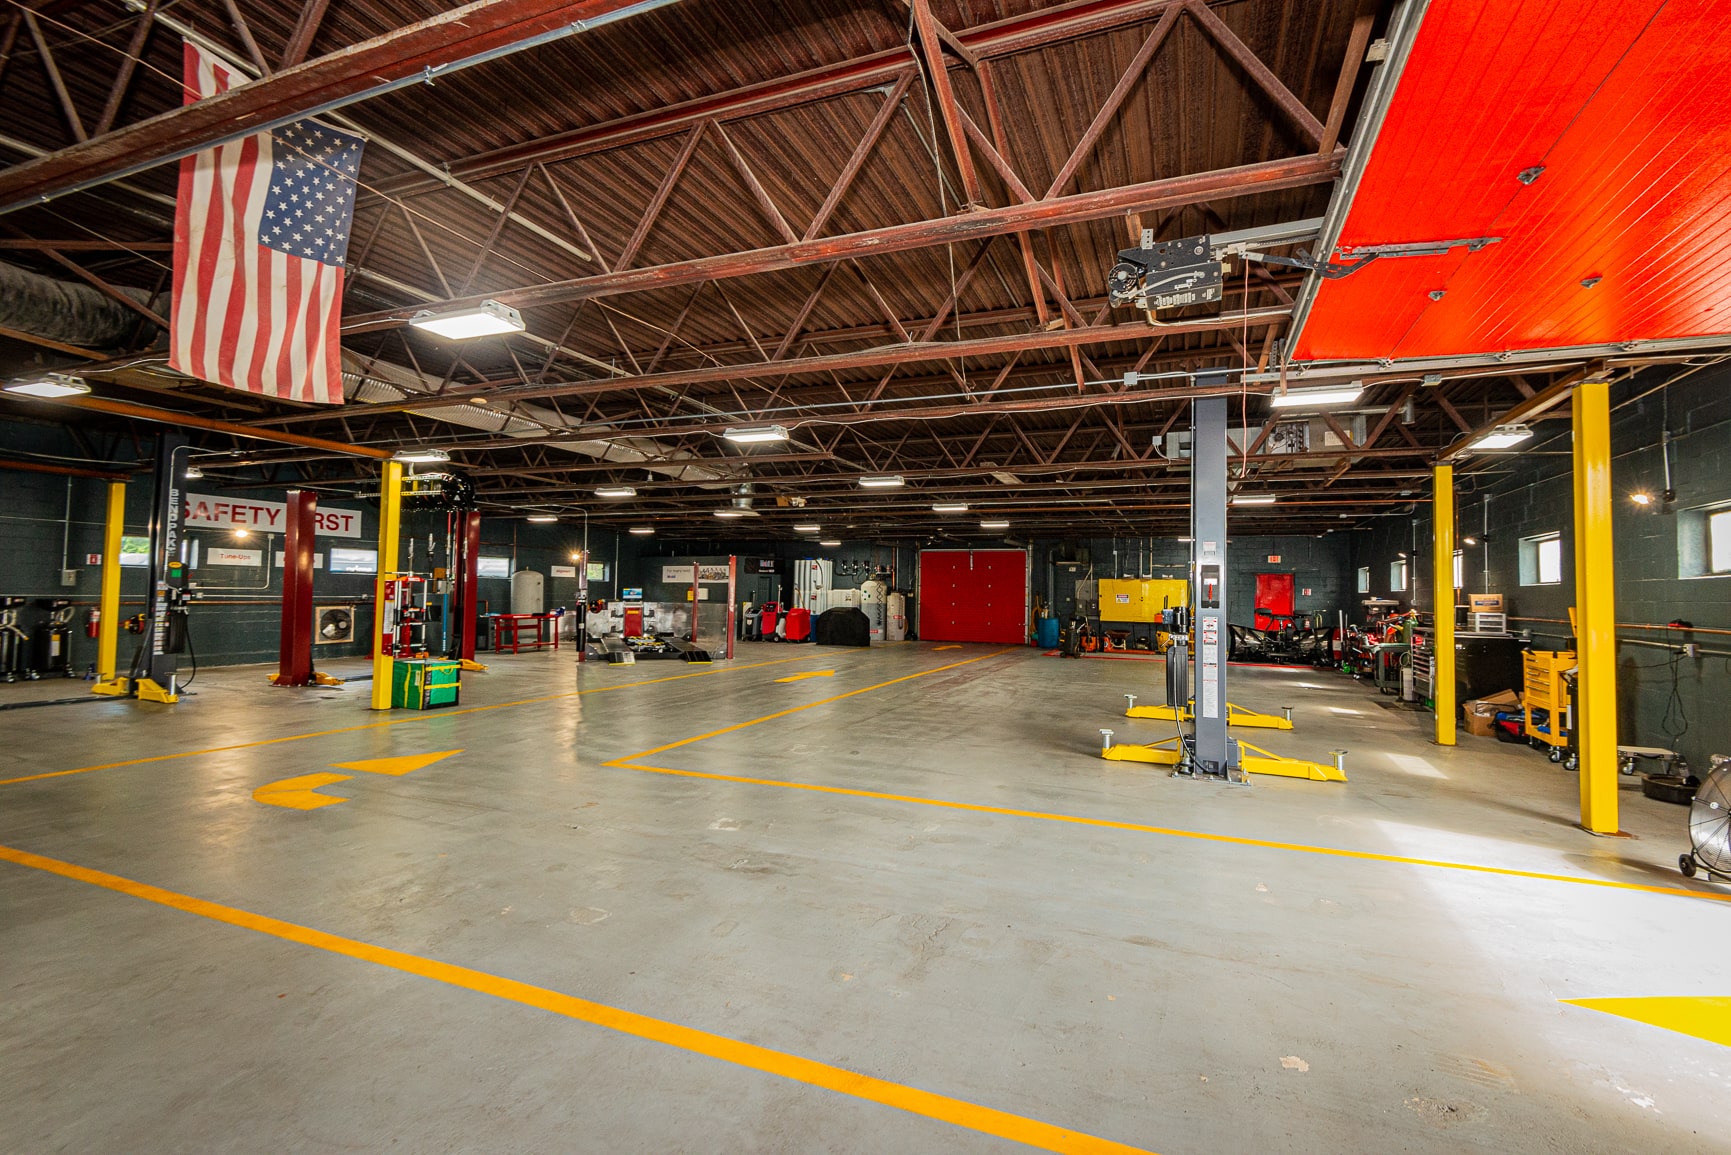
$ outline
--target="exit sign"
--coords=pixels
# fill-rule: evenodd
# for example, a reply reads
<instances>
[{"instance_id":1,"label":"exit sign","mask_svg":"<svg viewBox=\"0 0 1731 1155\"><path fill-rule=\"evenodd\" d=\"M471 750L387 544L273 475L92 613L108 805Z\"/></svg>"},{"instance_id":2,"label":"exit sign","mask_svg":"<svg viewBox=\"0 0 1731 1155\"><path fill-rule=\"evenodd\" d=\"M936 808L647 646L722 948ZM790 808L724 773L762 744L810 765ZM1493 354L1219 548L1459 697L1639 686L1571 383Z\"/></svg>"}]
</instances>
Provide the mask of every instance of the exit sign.
<instances>
[{"instance_id":1,"label":"exit sign","mask_svg":"<svg viewBox=\"0 0 1731 1155\"><path fill-rule=\"evenodd\" d=\"M1274 554L1276 555L1267 555L1266 560L1268 564L1279 564L1282 560L1282 555Z\"/></svg>"}]
</instances>

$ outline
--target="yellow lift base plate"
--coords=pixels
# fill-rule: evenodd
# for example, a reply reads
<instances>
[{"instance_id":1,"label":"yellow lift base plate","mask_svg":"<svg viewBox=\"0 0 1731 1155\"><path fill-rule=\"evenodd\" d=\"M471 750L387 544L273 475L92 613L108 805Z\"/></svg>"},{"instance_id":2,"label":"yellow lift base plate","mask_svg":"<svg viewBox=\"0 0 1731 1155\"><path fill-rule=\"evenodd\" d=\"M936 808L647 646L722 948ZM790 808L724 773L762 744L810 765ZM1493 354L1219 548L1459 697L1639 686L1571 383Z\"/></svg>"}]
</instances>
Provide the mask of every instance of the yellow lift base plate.
<instances>
[{"instance_id":1,"label":"yellow lift base plate","mask_svg":"<svg viewBox=\"0 0 1731 1155\"><path fill-rule=\"evenodd\" d=\"M1346 775L1334 765L1281 757L1263 749L1241 742L1241 767L1247 773L1296 778L1317 781L1347 781ZM1115 744L1102 749L1101 757L1111 760L1167 765L1176 765L1182 759L1177 747L1178 739L1174 738L1150 745Z\"/></svg>"},{"instance_id":2,"label":"yellow lift base plate","mask_svg":"<svg viewBox=\"0 0 1731 1155\"><path fill-rule=\"evenodd\" d=\"M163 688L160 684L149 678L132 679L124 676L100 681L92 685L91 690L95 694L120 697L135 696L137 700L167 704L178 703L178 695Z\"/></svg>"},{"instance_id":3,"label":"yellow lift base plate","mask_svg":"<svg viewBox=\"0 0 1731 1155\"><path fill-rule=\"evenodd\" d=\"M1250 728L1265 728L1287 730L1293 729L1293 723L1284 717L1255 712L1227 702L1228 725ZM1152 706L1132 706L1126 710L1126 717L1145 719L1169 721L1191 721L1193 716L1190 709L1179 711L1168 705Z\"/></svg>"}]
</instances>

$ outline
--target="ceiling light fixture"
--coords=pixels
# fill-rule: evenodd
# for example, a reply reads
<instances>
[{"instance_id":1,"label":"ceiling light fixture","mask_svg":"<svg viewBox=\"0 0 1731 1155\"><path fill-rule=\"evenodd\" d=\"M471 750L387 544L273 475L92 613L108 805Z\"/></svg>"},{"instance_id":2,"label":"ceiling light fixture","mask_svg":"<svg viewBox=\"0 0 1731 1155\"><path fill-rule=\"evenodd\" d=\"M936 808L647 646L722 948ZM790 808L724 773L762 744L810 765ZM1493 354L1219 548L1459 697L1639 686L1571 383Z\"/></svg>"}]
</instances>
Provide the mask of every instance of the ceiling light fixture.
<instances>
[{"instance_id":1,"label":"ceiling light fixture","mask_svg":"<svg viewBox=\"0 0 1731 1155\"><path fill-rule=\"evenodd\" d=\"M901 475L868 475L859 478L859 486L867 488L890 488L901 487L906 483Z\"/></svg>"},{"instance_id":2,"label":"ceiling light fixture","mask_svg":"<svg viewBox=\"0 0 1731 1155\"><path fill-rule=\"evenodd\" d=\"M755 510L731 507L712 510L714 517L726 519L736 519L760 516Z\"/></svg>"},{"instance_id":3,"label":"ceiling light fixture","mask_svg":"<svg viewBox=\"0 0 1731 1155\"><path fill-rule=\"evenodd\" d=\"M83 379L68 374L50 373L41 377L8 383L3 387L5 392L21 395L50 399L86 394L92 391Z\"/></svg>"},{"instance_id":4,"label":"ceiling light fixture","mask_svg":"<svg viewBox=\"0 0 1731 1155\"><path fill-rule=\"evenodd\" d=\"M526 520L531 523L543 524L556 523L559 519L556 515L544 514L528 515Z\"/></svg>"},{"instance_id":5,"label":"ceiling light fixture","mask_svg":"<svg viewBox=\"0 0 1731 1155\"><path fill-rule=\"evenodd\" d=\"M839 547L842 543L838 540L829 539L831 540L821 540L817 543L822 547L833 548Z\"/></svg>"},{"instance_id":6,"label":"ceiling light fixture","mask_svg":"<svg viewBox=\"0 0 1731 1155\"><path fill-rule=\"evenodd\" d=\"M724 430L721 436L730 441L742 444L788 441L788 432L785 427L778 425L750 426L731 427Z\"/></svg>"},{"instance_id":7,"label":"ceiling light fixture","mask_svg":"<svg viewBox=\"0 0 1731 1155\"><path fill-rule=\"evenodd\" d=\"M930 507L934 513L964 513L968 511L969 507L967 503L935 503Z\"/></svg>"},{"instance_id":8,"label":"ceiling light fixture","mask_svg":"<svg viewBox=\"0 0 1731 1155\"><path fill-rule=\"evenodd\" d=\"M1175 539L1177 541L1181 543L1192 543L1195 539L1190 536L1182 536Z\"/></svg>"},{"instance_id":9,"label":"ceiling light fixture","mask_svg":"<svg viewBox=\"0 0 1731 1155\"><path fill-rule=\"evenodd\" d=\"M594 492L596 496L604 498L627 498L637 496L637 491L629 486L617 485L619 486L605 486L596 488Z\"/></svg>"},{"instance_id":10,"label":"ceiling light fixture","mask_svg":"<svg viewBox=\"0 0 1731 1155\"><path fill-rule=\"evenodd\" d=\"M792 527L795 532L808 533L817 533L821 532L822 526L814 524L799 524Z\"/></svg>"},{"instance_id":11,"label":"ceiling light fixture","mask_svg":"<svg viewBox=\"0 0 1731 1155\"><path fill-rule=\"evenodd\" d=\"M1496 426L1492 430L1473 441L1466 448L1468 452L1477 452L1507 449L1530 439L1533 435L1530 427L1523 424L1506 424Z\"/></svg>"},{"instance_id":12,"label":"ceiling light fixture","mask_svg":"<svg viewBox=\"0 0 1731 1155\"><path fill-rule=\"evenodd\" d=\"M420 447L422 448L405 448L395 451L392 456L393 461L406 464L420 464L445 463L450 461L450 454L443 449Z\"/></svg>"},{"instance_id":13,"label":"ceiling light fixture","mask_svg":"<svg viewBox=\"0 0 1731 1155\"><path fill-rule=\"evenodd\" d=\"M1653 498L1649 493L1643 492L1634 492L1629 495L1629 500L1639 506L1648 506L1652 504Z\"/></svg>"},{"instance_id":14,"label":"ceiling light fixture","mask_svg":"<svg viewBox=\"0 0 1731 1155\"><path fill-rule=\"evenodd\" d=\"M1233 496L1230 500L1230 504L1241 506L1262 506L1271 505L1276 502L1276 496L1271 494L1242 494Z\"/></svg>"},{"instance_id":15,"label":"ceiling light fixture","mask_svg":"<svg viewBox=\"0 0 1731 1155\"><path fill-rule=\"evenodd\" d=\"M1005 520L984 520L980 522L981 529L992 530L1005 529L1009 527L1009 521Z\"/></svg>"},{"instance_id":16,"label":"ceiling light fixture","mask_svg":"<svg viewBox=\"0 0 1731 1155\"><path fill-rule=\"evenodd\" d=\"M653 527L645 526L638 526L634 527L630 527L628 531L631 535L640 536L648 536L652 535L656 532Z\"/></svg>"},{"instance_id":17,"label":"ceiling light fixture","mask_svg":"<svg viewBox=\"0 0 1731 1155\"><path fill-rule=\"evenodd\" d=\"M492 300L486 300L475 306L438 312L422 311L410 319L410 325L449 340L461 340L524 331L526 327L519 312L511 307Z\"/></svg>"},{"instance_id":18,"label":"ceiling light fixture","mask_svg":"<svg viewBox=\"0 0 1731 1155\"><path fill-rule=\"evenodd\" d=\"M1362 382L1353 382L1346 385L1307 389L1295 389L1272 395L1269 401L1272 408L1308 408L1347 404L1357 401L1364 391Z\"/></svg>"}]
</instances>

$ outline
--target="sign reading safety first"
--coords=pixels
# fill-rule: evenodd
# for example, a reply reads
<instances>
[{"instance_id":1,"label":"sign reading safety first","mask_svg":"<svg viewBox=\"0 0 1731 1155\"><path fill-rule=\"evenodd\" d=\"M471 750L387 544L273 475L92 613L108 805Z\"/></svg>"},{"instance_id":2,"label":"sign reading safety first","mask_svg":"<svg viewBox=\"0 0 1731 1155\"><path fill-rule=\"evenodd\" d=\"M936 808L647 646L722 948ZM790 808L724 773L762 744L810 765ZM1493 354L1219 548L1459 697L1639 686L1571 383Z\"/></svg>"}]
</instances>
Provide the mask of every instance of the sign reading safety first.
<instances>
[{"instance_id":1,"label":"sign reading safety first","mask_svg":"<svg viewBox=\"0 0 1731 1155\"><path fill-rule=\"evenodd\" d=\"M257 530L263 532L287 532L287 508L286 504L254 499L224 498L187 492L184 521L185 526ZM320 507L316 511L316 531L318 535L358 538L362 536L360 511Z\"/></svg>"}]
</instances>

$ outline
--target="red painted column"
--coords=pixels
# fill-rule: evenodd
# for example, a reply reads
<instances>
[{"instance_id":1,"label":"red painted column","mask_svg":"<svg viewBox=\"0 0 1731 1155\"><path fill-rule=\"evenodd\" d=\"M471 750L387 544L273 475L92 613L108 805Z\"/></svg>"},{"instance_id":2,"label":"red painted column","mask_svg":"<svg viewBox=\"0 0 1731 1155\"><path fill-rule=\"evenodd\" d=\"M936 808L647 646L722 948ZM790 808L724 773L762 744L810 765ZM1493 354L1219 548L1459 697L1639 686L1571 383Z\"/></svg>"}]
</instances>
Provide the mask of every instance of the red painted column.
<instances>
[{"instance_id":1,"label":"red painted column","mask_svg":"<svg viewBox=\"0 0 1731 1155\"><path fill-rule=\"evenodd\" d=\"M473 660L476 648L476 624L478 604L478 562L481 545L481 516L478 511L464 511L460 516L461 560L455 571L458 588L456 603L459 616L457 659Z\"/></svg>"},{"instance_id":2,"label":"red painted column","mask_svg":"<svg viewBox=\"0 0 1731 1155\"><path fill-rule=\"evenodd\" d=\"M277 685L300 686L311 684L313 680L312 648L315 619L313 589L317 496L311 491L292 490L288 492L283 580L283 596Z\"/></svg>"}]
</instances>

